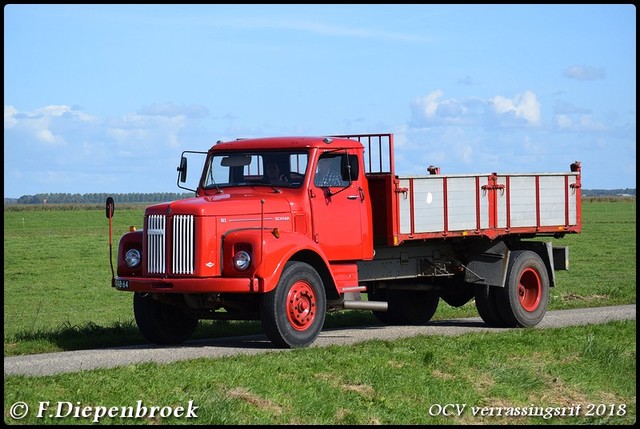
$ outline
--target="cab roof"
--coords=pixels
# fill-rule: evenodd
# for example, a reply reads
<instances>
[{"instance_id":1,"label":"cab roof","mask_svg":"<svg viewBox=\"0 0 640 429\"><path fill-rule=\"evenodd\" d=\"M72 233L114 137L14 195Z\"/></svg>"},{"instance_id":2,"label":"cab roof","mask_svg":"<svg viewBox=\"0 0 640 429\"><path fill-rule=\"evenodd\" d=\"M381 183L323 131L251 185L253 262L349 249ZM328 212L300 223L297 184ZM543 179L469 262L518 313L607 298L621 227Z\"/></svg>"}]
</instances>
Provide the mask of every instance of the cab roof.
<instances>
[{"instance_id":1,"label":"cab roof","mask_svg":"<svg viewBox=\"0 0 640 429\"><path fill-rule=\"evenodd\" d=\"M288 137L285 136L281 137L269 137L238 139L224 142L219 141L209 150L213 151L224 150L244 150L267 149L301 149L320 148L324 149L341 148L363 148L362 144L358 141L345 138L326 136L292 136Z\"/></svg>"}]
</instances>

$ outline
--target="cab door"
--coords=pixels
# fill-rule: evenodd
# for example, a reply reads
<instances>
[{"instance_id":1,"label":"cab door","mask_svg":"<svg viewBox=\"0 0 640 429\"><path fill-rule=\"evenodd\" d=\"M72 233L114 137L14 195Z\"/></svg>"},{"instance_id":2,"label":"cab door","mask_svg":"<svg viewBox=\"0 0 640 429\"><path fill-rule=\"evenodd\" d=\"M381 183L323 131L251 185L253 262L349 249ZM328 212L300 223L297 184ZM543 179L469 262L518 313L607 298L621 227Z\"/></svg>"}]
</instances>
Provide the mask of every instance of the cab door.
<instances>
[{"instance_id":1,"label":"cab door","mask_svg":"<svg viewBox=\"0 0 640 429\"><path fill-rule=\"evenodd\" d=\"M320 245L328 259L333 261L344 260L353 260L363 258L363 241L362 216L366 214L365 193L360 184L362 173L357 154L352 150L341 150L324 153L318 158L309 189L313 227L313 239ZM333 180L325 180L327 172L326 167Z\"/></svg>"}]
</instances>

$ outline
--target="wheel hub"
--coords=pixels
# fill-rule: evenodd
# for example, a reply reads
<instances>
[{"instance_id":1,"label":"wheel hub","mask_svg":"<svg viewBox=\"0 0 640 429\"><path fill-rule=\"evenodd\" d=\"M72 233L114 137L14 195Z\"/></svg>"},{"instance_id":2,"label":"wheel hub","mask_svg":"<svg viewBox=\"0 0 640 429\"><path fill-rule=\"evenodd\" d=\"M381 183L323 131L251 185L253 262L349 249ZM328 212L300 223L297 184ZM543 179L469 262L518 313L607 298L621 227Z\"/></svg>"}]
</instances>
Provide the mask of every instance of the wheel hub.
<instances>
[{"instance_id":1,"label":"wheel hub","mask_svg":"<svg viewBox=\"0 0 640 429\"><path fill-rule=\"evenodd\" d=\"M315 308L316 306L316 297L312 287L307 282L299 281L293 285L288 294L287 299L287 317L293 328L299 331L303 331L309 328L312 324L316 314Z\"/></svg>"},{"instance_id":2,"label":"wheel hub","mask_svg":"<svg viewBox=\"0 0 640 429\"><path fill-rule=\"evenodd\" d=\"M542 284L538 273L534 270L529 268L522 272L518 285L518 295L520 303L525 310L531 312L536 310L539 306L542 294Z\"/></svg>"}]
</instances>

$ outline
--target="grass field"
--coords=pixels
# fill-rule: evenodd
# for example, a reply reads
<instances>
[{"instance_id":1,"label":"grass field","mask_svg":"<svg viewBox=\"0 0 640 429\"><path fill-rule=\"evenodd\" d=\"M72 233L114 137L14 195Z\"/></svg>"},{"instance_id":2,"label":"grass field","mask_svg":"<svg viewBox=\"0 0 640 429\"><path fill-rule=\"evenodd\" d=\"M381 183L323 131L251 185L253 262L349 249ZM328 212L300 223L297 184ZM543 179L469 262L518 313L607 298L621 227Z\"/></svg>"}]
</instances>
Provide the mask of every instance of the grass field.
<instances>
[{"instance_id":1,"label":"grass field","mask_svg":"<svg viewBox=\"0 0 640 429\"><path fill-rule=\"evenodd\" d=\"M247 356L192 360L166 364L136 364L116 369L84 371L76 373L42 377L9 376L4 379L5 424L150 424L270 425L281 424L365 425L376 424L446 425L497 424L570 424L631 425L636 421L636 380L635 321L621 321L604 324L556 329L532 329L495 333L466 334L458 337L422 336L393 341L376 340L349 346L298 349ZM170 409L187 408L189 403L197 408L192 416L135 414L140 407ZM24 403L32 411L17 421L12 413L24 411ZM110 416L104 415L107 408L117 410Z\"/></svg>"},{"instance_id":2,"label":"grass field","mask_svg":"<svg viewBox=\"0 0 640 429\"><path fill-rule=\"evenodd\" d=\"M148 364L46 377L7 376L4 381L5 424L87 424L92 418L37 416L33 413L19 421L11 417L12 404L24 402L34 409L46 401L89 407L134 406L138 400L154 406L182 406L191 400L199 407L197 419L165 417L139 418L101 418L100 423L157 424L189 423L206 424L632 424L636 419L636 322L630 321L591 326L546 330L520 330L495 334L471 334L458 337L419 337L389 342L376 340L354 346L305 349L257 356L188 361L166 365ZM115 291L110 285L108 225L103 208L79 210L4 210L4 354L8 355L109 346L143 342L132 319L131 294ZM636 303L636 203L628 200L587 202L583 206L583 233L565 237L556 244L570 246L570 271L557 273L558 286L552 290L550 310ZM261 332L257 322L206 322L196 336L207 336ZM141 226L143 209L119 206L114 219L114 237L120 237L130 225ZM378 323L368 312L349 311L329 315L326 326L346 326ZM489 408L533 413L535 408L565 412L565 416L489 416ZM437 319L478 315L472 302L458 309L441 304L436 314ZM442 407L450 403L468 407L457 415L445 415Z\"/></svg>"}]
</instances>

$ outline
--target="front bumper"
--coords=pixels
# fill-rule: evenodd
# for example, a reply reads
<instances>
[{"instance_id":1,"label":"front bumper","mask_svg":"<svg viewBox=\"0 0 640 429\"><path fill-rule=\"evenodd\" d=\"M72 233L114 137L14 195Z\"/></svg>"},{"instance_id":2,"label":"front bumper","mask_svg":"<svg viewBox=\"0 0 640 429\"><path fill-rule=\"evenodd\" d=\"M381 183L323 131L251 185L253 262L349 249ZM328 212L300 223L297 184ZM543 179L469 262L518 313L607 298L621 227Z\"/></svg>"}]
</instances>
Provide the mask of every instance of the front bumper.
<instances>
[{"instance_id":1,"label":"front bumper","mask_svg":"<svg viewBox=\"0 0 640 429\"><path fill-rule=\"evenodd\" d=\"M159 278L147 277L143 278L135 277L116 277L114 281L114 287L119 290L124 291L156 293L259 293L264 292L264 282L258 278L224 278L220 277L202 278Z\"/></svg>"}]
</instances>

